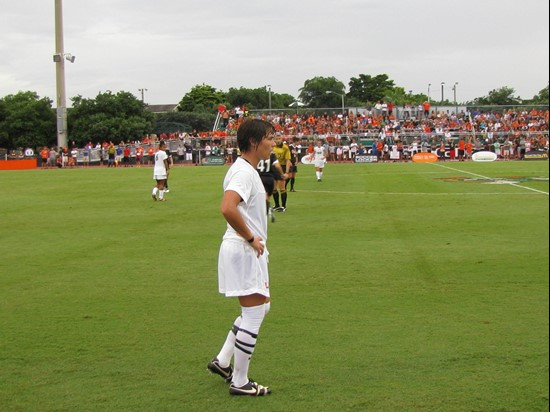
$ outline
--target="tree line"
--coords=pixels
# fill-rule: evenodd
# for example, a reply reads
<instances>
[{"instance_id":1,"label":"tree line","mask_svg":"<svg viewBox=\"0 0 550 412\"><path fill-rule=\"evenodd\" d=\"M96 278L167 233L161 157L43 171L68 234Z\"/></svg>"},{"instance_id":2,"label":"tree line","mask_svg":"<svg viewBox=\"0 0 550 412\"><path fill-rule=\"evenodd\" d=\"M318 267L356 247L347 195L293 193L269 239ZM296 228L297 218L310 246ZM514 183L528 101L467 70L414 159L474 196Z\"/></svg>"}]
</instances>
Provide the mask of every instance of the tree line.
<instances>
[{"instance_id":1,"label":"tree line","mask_svg":"<svg viewBox=\"0 0 550 412\"><path fill-rule=\"evenodd\" d=\"M148 110L146 105L131 93L126 91L100 93L94 98L72 97L72 107L68 109L68 133L70 142L80 147L89 142L95 143L110 140L114 142L137 140L148 134L161 131L168 124L204 131L211 129L220 103L230 107L244 106L250 110L268 109L277 110L287 109L299 104L309 108L341 107L344 98L346 107L370 107L379 101L392 102L396 105L419 104L429 99L426 94L414 94L397 85L385 74L374 75L361 74L350 79L347 93L344 83L334 77L316 77L306 80L297 97L282 93L275 93L265 87L253 88L230 88L226 93L206 84L196 85L181 99L175 112L154 114ZM50 99L31 91L24 91L0 98L0 147L9 149L29 147L55 146L57 138L56 131L56 114ZM492 90L485 96L459 104L468 106L501 105L549 105L549 89L547 84L538 94L529 99L517 97L513 88L507 86ZM443 105L455 104L447 100L437 103Z\"/></svg>"}]
</instances>

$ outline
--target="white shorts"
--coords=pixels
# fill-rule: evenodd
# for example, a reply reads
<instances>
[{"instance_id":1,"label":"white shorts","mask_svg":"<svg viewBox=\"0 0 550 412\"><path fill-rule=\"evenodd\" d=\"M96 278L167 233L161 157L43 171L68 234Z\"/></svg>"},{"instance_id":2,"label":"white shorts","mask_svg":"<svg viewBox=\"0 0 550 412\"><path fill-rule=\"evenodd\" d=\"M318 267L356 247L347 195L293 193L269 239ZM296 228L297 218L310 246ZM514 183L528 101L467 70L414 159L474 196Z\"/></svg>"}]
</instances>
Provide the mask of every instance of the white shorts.
<instances>
[{"instance_id":1,"label":"white shorts","mask_svg":"<svg viewBox=\"0 0 550 412\"><path fill-rule=\"evenodd\" d=\"M165 180L167 179L167 175L154 175L153 179L156 180Z\"/></svg>"},{"instance_id":2,"label":"white shorts","mask_svg":"<svg viewBox=\"0 0 550 412\"><path fill-rule=\"evenodd\" d=\"M323 159L315 159L314 162L314 166L317 168L324 168L325 164L325 160Z\"/></svg>"},{"instance_id":3,"label":"white shorts","mask_svg":"<svg viewBox=\"0 0 550 412\"><path fill-rule=\"evenodd\" d=\"M269 298L268 251L264 248L264 254L257 257L256 251L245 241L227 239L222 242L219 253L218 266L218 270L219 292L228 297L246 296L253 294L260 294Z\"/></svg>"}]
</instances>

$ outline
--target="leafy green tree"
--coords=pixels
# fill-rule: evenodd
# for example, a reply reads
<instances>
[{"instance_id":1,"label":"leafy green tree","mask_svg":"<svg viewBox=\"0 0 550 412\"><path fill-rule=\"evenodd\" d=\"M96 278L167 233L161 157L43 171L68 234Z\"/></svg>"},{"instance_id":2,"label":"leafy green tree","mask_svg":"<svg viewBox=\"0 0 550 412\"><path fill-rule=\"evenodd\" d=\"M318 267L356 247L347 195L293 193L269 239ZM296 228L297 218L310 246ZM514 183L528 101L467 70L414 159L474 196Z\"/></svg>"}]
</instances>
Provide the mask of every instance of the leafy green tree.
<instances>
[{"instance_id":1,"label":"leafy green tree","mask_svg":"<svg viewBox=\"0 0 550 412\"><path fill-rule=\"evenodd\" d=\"M307 106L312 107L337 107L341 106L341 98L339 95L345 94L345 84L333 77L322 77L318 76L307 80L304 82L304 86L300 89L299 99Z\"/></svg>"},{"instance_id":2,"label":"leafy green tree","mask_svg":"<svg viewBox=\"0 0 550 412\"><path fill-rule=\"evenodd\" d=\"M178 110L184 112L205 112L216 111L219 104L223 103L226 98L225 94L221 91L216 90L214 87L204 84L194 86L181 100L178 106Z\"/></svg>"},{"instance_id":3,"label":"leafy green tree","mask_svg":"<svg viewBox=\"0 0 550 412\"><path fill-rule=\"evenodd\" d=\"M292 103L297 99L291 95L285 93L279 94L280 93L276 93L272 95L272 108L275 109L281 109L288 108L290 105Z\"/></svg>"},{"instance_id":4,"label":"leafy green tree","mask_svg":"<svg viewBox=\"0 0 550 412\"><path fill-rule=\"evenodd\" d=\"M226 95L226 101L230 107L245 106L249 109L269 109L269 93L268 89L264 87L253 89L246 88L240 87L242 88L230 88ZM287 107L296 99L292 96L287 94L279 94L272 91L271 94L271 105L272 109L281 109Z\"/></svg>"},{"instance_id":5,"label":"leafy green tree","mask_svg":"<svg viewBox=\"0 0 550 412\"><path fill-rule=\"evenodd\" d=\"M474 105L518 105L522 103L522 100L518 97L513 96L515 92L513 88L504 86L498 89L491 90L487 96L481 97L474 99Z\"/></svg>"},{"instance_id":6,"label":"leafy green tree","mask_svg":"<svg viewBox=\"0 0 550 412\"><path fill-rule=\"evenodd\" d=\"M412 96L406 92L403 87L394 87L388 90L387 90L384 96L383 100L387 102L391 102L395 105L403 105L412 101Z\"/></svg>"},{"instance_id":7,"label":"leafy green tree","mask_svg":"<svg viewBox=\"0 0 550 412\"><path fill-rule=\"evenodd\" d=\"M72 98L73 106L68 112L69 139L80 146L88 142L98 142L108 140L116 142L141 139L145 135L151 132L154 117L152 113L148 112L143 102L130 93L122 91L114 94L110 91L100 94L94 99L86 99L79 96Z\"/></svg>"},{"instance_id":8,"label":"leafy green tree","mask_svg":"<svg viewBox=\"0 0 550 412\"><path fill-rule=\"evenodd\" d=\"M0 100L0 146L9 149L30 147L31 148L54 145L56 141L56 116L52 106L52 101L48 98L40 98L36 92L26 91L11 95L6 96Z\"/></svg>"},{"instance_id":9,"label":"leafy green tree","mask_svg":"<svg viewBox=\"0 0 550 412\"><path fill-rule=\"evenodd\" d=\"M385 74L381 74L374 76L363 74L361 74L357 77L353 77L350 79L348 96L366 104L367 103L373 103L384 99L387 94L394 88L394 81L389 79L389 77Z\"/></svg>"},{"instance_id":10,"label":"leafy green tree","mask_svg":"<svg viewBox=\"0 0 550 412\"><path fill-rule=\"evenodd\" d=\"M253 89L247 88L240 87L242 88L230 88L226 95L226 100L230 107L245 106L250 109L263 109L269 107L269 92L265 87Z\"/></svg>"},{"instance_id":11,"label":"leafy green tree","mask_svg":"<svg viewBox=\"0 0 550 412\"><path fill-rule=\"evenodd\" d=\"M549 86L547 85L546 87L539 91L539 93L532 98L531 102L533 104L543 104L548 105L549 103Z\"/></svg>"}]
</instances>

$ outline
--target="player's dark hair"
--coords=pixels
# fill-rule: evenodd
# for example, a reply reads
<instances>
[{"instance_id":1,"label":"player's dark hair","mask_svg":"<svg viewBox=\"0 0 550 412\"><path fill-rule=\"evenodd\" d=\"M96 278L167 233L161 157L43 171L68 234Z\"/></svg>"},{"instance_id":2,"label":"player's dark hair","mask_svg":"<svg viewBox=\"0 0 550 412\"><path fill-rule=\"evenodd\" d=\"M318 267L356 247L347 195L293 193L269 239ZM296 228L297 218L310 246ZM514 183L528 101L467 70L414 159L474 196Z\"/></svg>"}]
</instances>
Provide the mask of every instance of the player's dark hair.
<instances>
[{"instance_id":1,"label":"player's dark hair","mask_svg":"<svg viewBox=\"0 0 550 412\"><path fill-rule=\"evenodd\" d=\"M237 142L239 150L243 153L251 150L256 146L270 133L274 133L275 129L273 125L266 121L258 119L246 119L239 127L237 131Z\"/></svg>"}]
</instances>

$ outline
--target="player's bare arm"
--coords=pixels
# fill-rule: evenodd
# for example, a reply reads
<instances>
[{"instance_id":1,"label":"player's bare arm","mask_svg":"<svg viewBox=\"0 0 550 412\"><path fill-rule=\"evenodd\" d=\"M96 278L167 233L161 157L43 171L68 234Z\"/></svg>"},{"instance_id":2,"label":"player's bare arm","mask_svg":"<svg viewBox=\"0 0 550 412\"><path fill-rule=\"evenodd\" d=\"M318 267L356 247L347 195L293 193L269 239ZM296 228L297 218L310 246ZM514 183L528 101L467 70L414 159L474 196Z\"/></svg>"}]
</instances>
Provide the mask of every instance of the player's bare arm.
<instances>
[{"instance_id":1,"label":"player's bare arm","mask_svg":"<svg viewBox=\"0 0 550 412\"><path fill-rule=\"evenodd\" d=\"M240 196L237 192L228 189L224 194L221 205L221 212L225 219L237 233L250 243L257 253L258 257L264 253L264 248L263 239L252 232L248 227L238 209L238 205L242 200Z\"/></svg>"}]
</instances>

